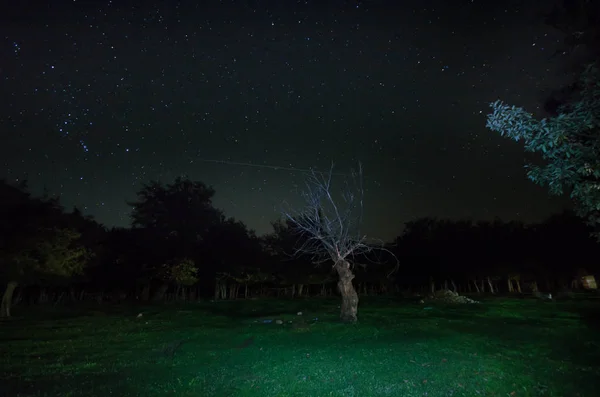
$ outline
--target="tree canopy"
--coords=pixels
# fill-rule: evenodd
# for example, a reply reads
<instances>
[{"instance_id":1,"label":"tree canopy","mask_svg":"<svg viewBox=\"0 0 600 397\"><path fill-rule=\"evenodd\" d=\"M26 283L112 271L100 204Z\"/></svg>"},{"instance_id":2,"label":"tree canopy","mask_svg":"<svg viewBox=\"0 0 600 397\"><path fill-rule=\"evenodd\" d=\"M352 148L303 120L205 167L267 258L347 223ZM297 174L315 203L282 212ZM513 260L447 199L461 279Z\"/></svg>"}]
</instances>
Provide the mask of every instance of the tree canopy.
<instances>
[{"instance_id":1,"label":"tree canopy","mask_svg":"<svg viewBox=\"0 0 600 397\"><path fill-rule=\"evenodd\" d=\"M558 195L569 193L575 204L578 214L586 219L594 226L600 225L600 73L597 64L591 64L583 74L580 80L580 94L576 101L562 105L557 116L536 120L533 115L521 108L507 105L500 100L491 104L493 112L488 116L487 123L488 128L516 141L522 140L527 151L540 153L545 162L543 166L529 164L527 175L532 181L544 186L548 186L551 194Z\"/></svg>"}]
</instances>

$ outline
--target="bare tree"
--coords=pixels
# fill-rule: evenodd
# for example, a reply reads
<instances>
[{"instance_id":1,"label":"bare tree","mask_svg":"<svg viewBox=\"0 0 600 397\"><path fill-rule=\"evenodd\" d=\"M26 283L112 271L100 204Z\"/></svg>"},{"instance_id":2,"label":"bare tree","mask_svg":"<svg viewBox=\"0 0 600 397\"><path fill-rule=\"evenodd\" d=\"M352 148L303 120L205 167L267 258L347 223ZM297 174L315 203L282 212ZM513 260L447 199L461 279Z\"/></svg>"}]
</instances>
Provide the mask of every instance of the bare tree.
<instances>
[{"instance_id":1,"label":"bare tree","mask_svg":"<svg viewBox=\"0 0 600 397\"><path fill-rule=\"evenodd\" d=\"M353 270L355 262L354 258L364 257L375 250L386 251L394 258L396 264L388 277L398 268L398 262L394 255L384 247L384 243L377 244L369 243L366 236L360 233L360 229L363 213L363 205L364 191L362 183L362 167L359 163L359 169L348 174L333 173L333 163L328 174L312 170L306 181L306 190L301 193L306 205L301 211L284 211L284 216L289 220L298 236L299 245L296 249L295 254L310 254L313 258L313 262L317 264L333 260L333 268L339 276L338 287L342 297L341 314L341 320L345 322L356 322L359 298L352 282L355 276ZM334 198L331 188L333 175L340 176L345 176L345 188L341 193L340 197Z\"/></svg>"}]
</instances>

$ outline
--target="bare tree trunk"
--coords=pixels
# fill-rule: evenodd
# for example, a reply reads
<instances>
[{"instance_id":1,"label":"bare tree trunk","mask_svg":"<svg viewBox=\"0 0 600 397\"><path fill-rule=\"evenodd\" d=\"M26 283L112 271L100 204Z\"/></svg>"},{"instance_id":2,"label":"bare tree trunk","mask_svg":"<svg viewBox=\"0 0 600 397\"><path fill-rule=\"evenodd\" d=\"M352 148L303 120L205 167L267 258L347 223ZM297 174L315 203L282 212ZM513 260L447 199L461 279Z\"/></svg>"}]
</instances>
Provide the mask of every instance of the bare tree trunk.
<instances>
[{"instance_id":1,"label":"bare tree trunk","mask_svg":"<svg viewBox=\"0 0 600 397\"><path fill-rule=\"evenodd\" d=\"M54 303L54 306L58 305L61 302L64 295L65 294L64 291L60 293L60 294Z\"/></svg>"},{"instance_id":2,"label":"bare tree trunk","mask_svg":"<svg viewBox=\"0 0 600 397\"><path fill-rule=\"evenodd\" d=\"M71 302L73 303L77 302L77 297L76 293L75 288L71 287L69 289L69 294Z\"/></svg>"},{"instance_id":3,"label":"bare tree trunk","mask_svg":"<svg viewBox=\"0 0 600 397\"><path fill-rule=\"evenodd\" d=\"M238 284L230 284L229 287L229 299L232 300L233 300L237 299L239 286Z\"/></svg>"},{"instance_id":4,"label":"bare tree trunk","mask_svg":"<svg viewBox=\"0 0 600 397\"><path fill-rule=\"evenodd\" d=\"M451 280L451 284L454 292L457 293L458 293L458 290L456 285L454 281L451 278L450 282Z\"/></svg>"},{"instance_id":5,"label":"bare tree trunk","mask_svg":"<svg viewBox=\"0 0 600 397\"><path fill-rule=\"evenodd\" d=\"M495 294L495 291L490 277L488 275L487 280L490 290L490 292L493 294Z\"/></svg>"},{"instance_id":6,"label":"bare tree trunk","mask_svg":"<svg viewBox=\"0 0 600 397\"><path fill-rule=\"evenodd\" d=\"M304 284L299 284L298 287L298 292L297 296L300 297L302 297L303 294Z\"/></svg>"},{"instance_id":7,"label":"bare tree trunk","mask_svg":"<svg viewBox=\"0 0 600 397\"><path fill-rule=\"evenodd\" d=\"M140 300L143 302L145 302L149 301L150 297L150 286L149 284L145 284L142 289L140 296Z\"/></svg>"},{"instance_id":8,"label":"bare tree trunk","mask_svg":"<svg viewBox=\"0 0 600 397\"><path fill-rule=\"evenodd\" d=\"M23 297L23 293L24 289L22 288L17 288L16 291L16 296L13 296L11 307L15 307L17 305L22 301Z\"/></svg>"},{"instance_id":9,"label":"bare tree trunk","mask_svg":"<svg viewBox=\"0 0 600 397\"><path fill-rule=\"evenodd\" d=\"M522 292L520 282L519 280L516 280L516 284L518 293L521 294Z\"/></svg>"},{"instance_id":10,"label":"bare tree trunk","mask_svg":"<svg viewBox=\"0 0 600 397\"><path fill-rule=\"evenodd\" d=\"M169 287L168 284L162 284L155 292L153 298L154 301L162 301Z\"/></svg>"},{"instance_id":11,"label":"bare tree trunk","mask_svg":"<svg viewBox=\"0 0 600 397\"><path fill-rule=\"evenodd\" d=\"M508 291L509 293L513 293L514 291L511 278L509 277L507 280Z\"/></svg>"},{"instance_id":12,"label":"bare tree trunk","mask_svg":"<svg viewBox=\"0 0 600 397\"><path fill-rule=\"evenodd\" d=\"M11 315L10 311L12 304L12 298L15 290L18 284L17 282L12 281L8 283L3 296L0 308L0 317L10 317Z\"/></svg>"},{"instance_id":13,"label":"bare tree trunk","mask_svg":"<svg viewBox=\"0 0 600 397\"><path fill-rule=\"evenodd\" d=\"M343 322L353 323L357 321L357 313L359 298L358 300L358 295L353 285L352 281L355 277L350 268L350 264L344 260L339 260L334 267L337 272L339 277L338 286L340 292L342 296L342 300L340 317Z\"/></svg>"},{"instance_id":14,"label":"bare tree trunk","mask_svg":"<svg viewBox=\"0 0 600 397\"><path fill-rule=\"evenodd\" d=\"M43 304L47 302L48 300L48 296L46 292L46 288L42 287L41 286L39 293L39 304Z\"/></svg>"}]
</instances>

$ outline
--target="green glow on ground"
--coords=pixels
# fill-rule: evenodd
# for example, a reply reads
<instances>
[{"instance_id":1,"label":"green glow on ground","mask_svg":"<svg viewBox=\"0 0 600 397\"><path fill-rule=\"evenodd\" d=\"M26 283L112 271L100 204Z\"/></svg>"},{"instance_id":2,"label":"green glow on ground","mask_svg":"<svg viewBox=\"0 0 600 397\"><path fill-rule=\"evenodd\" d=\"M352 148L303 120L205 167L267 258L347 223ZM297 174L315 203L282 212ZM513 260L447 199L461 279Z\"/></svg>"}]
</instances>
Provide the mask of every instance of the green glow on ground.
<instances>
[{"instance_id":1,"label":"green glow on ground","mask_svg":"<svg viewBox=\"0 0 600 397\"><path fill-rule=\"evenodd\" d=\"M362 298L358 325L338 324L337 299L282 301L266 300L155 306L146 308L97 306L78 311L54 308L15 309L16 319L0 324L0 395L23 396L249 396L357 396L598 396L600 388L600 301L576 300L561 302L541 302L533 300L495 299L476 305L447 306L431 305L430 310L409 301ZM262 323L263 319L284 319L284 325ZM296 311L304 311L301 323Z\"/></svg>"}]
</instances>

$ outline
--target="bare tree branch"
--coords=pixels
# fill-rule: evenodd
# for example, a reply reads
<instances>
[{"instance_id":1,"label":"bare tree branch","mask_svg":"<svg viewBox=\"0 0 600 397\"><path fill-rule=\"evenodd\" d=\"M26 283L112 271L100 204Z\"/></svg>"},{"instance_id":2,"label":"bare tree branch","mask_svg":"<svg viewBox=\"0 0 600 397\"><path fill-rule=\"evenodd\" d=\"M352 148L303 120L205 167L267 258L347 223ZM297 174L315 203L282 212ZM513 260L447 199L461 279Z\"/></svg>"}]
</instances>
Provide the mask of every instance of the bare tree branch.
<instances>
[{"instance_id":1,"label":"bare tree branch","mask_svg":"<svg viewBox=\"0 0 600 397\"><path fill-rule=\"evenodd\" d=\"M354 264L356 260L349 260L361 256L365 256L375 250L388 252L395 260L396 265L388 277L398 269L399 265L397 260L393 253L384 247L385 243L375 244L372 239L369 243L366 235L362 234L360 228L362 222L364 199L364 190L362 181L363 171L360 163L357 171L353 170L344 182L345 188L341 193L341 199L336 199L332 191L332 180L334 166L333 162L328 173L311 170L306 181L306 189L302 194L305 204L304 208L300 211L284 210L283 215L292 225L299 238L300 244L295 251L295 255L304 254L311 255L315 263L321 263L331 259L334 263L341 261L348 261Z\"/></svg>"}]
</instances>

